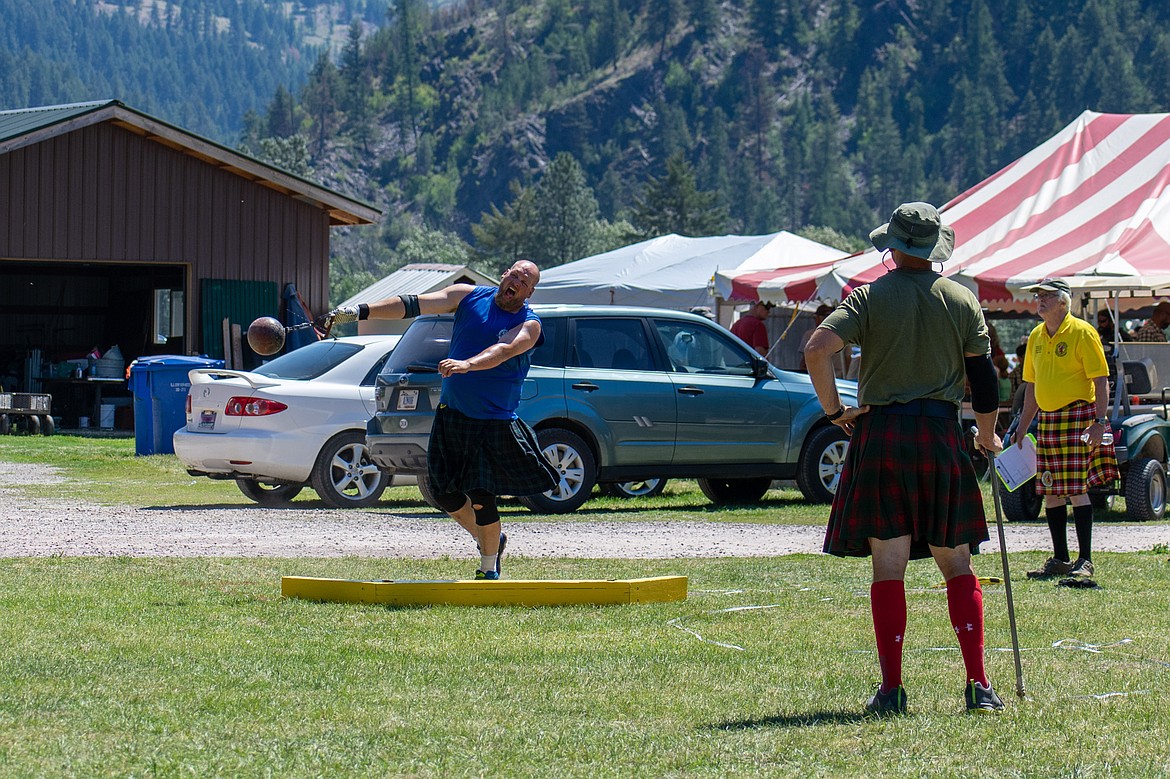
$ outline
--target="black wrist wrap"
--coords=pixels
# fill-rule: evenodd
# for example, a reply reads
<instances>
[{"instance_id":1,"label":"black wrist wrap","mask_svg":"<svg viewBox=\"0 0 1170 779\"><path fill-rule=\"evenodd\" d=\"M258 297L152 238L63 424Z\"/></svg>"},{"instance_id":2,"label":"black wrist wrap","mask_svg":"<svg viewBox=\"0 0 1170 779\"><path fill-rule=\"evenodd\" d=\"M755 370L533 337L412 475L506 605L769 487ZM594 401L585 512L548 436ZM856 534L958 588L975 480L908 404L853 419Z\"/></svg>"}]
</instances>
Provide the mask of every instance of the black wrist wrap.
<instances>
[{"instance_id":1,"label":"black wrist wrap","mask_svg":"<svg viewBox=\"0 0 1170 779\"><path fill-rule=\"evenodd\" d=\"M369 316L369 305L364 303L358 303L358 320L367 320Z\"/></svg>"},{"instance_id":2,"label":"black wrist wrap","mask_svg":"<svg viewBox=\"0 0 1170 779\"><path fill-rule=\"evenodd\" d=\"M401 295L400 298L404 306L405 310L404 318L414 318L420 316L420 307L417 295Z\"/></svg>"}]
</instances>

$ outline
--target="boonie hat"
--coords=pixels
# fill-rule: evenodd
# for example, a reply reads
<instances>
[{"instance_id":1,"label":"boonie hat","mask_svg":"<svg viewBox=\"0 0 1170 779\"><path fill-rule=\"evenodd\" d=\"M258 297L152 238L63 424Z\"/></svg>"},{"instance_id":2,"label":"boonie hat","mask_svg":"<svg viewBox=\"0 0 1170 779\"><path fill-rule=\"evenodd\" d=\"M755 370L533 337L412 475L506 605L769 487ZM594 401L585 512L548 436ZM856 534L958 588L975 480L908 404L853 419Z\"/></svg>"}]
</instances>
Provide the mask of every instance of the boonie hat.
<instances>
[{"instance_id":1,"label":"boonie hat","mask_svg":"<svg viewBox=\"0 0 1170 779\"><path fill-rule=\"evenodd\" d=\"M1028 288L1028 290L1034 293L1042 291L1057 292L1063 293L1071 296L1071 291L1069 285L1061 279L1055 278L1048 278Z\"/></svg>"},{"instance_id":2,"label":"boonie hat","mask_svg":"<svg viewBox=\"0 0 1170 779\"><path fill-rule=\"evenodd\" d=\"M954 247L954 231L950 226L942 224L939 212L933 205L923 202L913 202L900 205L894 212L889 222L871 232L870 239L877 250L896 249L909 255L932 261L944 262L950 258Z\"/></svg>"}]
</instances>

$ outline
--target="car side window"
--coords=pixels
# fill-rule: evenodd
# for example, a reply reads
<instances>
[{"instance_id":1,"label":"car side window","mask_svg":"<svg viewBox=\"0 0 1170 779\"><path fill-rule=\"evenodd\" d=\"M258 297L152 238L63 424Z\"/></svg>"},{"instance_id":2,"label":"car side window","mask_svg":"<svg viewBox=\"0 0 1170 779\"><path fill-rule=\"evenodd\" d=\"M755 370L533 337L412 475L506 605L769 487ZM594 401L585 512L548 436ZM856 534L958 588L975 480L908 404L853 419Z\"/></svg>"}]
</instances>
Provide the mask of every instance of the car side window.
<instances>
[{"instance_id":1,"label":"car side window","mask_svg":"<svg viewBox=\"0 0 1170 779\"><path fill-rule=\"evenodd\" d=\"M361 382L359 386L374 386L378 377L393 350L389 350L381 356L371 368Z\"/></svg>"},{"instance_id":2,"label":"car side window","mask_svg":"<svg viewBox=\"0 0 1170 779\"><path fill-rule=\"evenodd\" d=\"M655 328L661 338L673 370L677 372L751 376L753 372L751 356L736 344L723 337L713 328L684 321L663 319L654 321Z\"/></svg>"},{"instance_id":3,"label":"car side window","mask_svg":"<svg viewBox=\"0 0 1170 779\"><path fill-rule=\"evenodd\" d=\"M552 317L541 317L541 330L544 340L542 344L532 350L531 363L533 365L556 368L563 368L565 364L564 357L563 340L565 320L560 318Z\"/></svg>"},{"instance_id":4,"label":"car side window","mask_svg":"<svg viewBox=\"0 0 1170 779\"><path fill-rule=\"evenodd\" d=\"M573 347L569 362L576 367L621 370L654 370L649 343L641 318L580 318L575 321Z\"/></svg>"}]
</instances>

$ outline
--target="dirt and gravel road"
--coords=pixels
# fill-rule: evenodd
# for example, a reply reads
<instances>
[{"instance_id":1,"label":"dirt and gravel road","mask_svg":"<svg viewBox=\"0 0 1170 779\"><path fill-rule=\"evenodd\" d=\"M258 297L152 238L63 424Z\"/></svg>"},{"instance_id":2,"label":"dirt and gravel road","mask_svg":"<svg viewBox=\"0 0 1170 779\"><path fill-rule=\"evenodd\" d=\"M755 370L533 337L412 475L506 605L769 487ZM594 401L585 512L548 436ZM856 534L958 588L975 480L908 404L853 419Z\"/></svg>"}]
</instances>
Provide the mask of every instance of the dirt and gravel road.
<instances>
[{"instance_id":1,"label":"dirt and gravel road","mask_svg":"<svg viewBox=\"0 0 1170 779\"><path fill-rule=\"evenodd\" d=\"M389 512L308 508L275 509L243 504L238 507L175 507L101 506L78 501L30 498L15 486L60 481L50 467L0 462L0 557L43 556L160 556L327 557L348 556L430 558L467 553L467 535L444 516L400 516ZM688 521L606 522L549 519L509 523L509 553L533 557L654 559L731 556L769 556L820 551L823 531L820 527ZM1100 523L1094 527L1094 547L1101 551L1139 551L1170 543L1170 524L1139 525ZM1006 524L1006 538L1009 551L1046 550L1050 543L1045 524ZM984 552L999 551L994 527L991 541L982 548Z\"/></svg>"}]
</instances>

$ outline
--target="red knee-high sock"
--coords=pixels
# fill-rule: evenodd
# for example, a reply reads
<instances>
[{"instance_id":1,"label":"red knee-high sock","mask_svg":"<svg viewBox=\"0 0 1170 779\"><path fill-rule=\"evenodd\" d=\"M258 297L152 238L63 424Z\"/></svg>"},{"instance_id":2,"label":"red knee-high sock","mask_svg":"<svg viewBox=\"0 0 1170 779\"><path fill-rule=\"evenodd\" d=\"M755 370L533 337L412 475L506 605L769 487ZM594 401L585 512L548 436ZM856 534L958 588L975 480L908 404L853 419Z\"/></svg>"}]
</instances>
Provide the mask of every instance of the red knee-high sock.
<instances>
[{"instance_id":1,"label":"red knee-high sock","mask_svg":"<svg viewBox=\"0 0 1170 779\"><path fill-rule=\"evenodd\" d=\"M970 574L966 574L947 580L947 596L950 619L958 639L964 663L968 681L974 680L985 686L989 686L984 663L984 614L981 587L976 576Z\"/></svg>"},{"instance_id":2,"label":"red knee-high sock","mask_svg":"<svg viewBox=\"0 0 1170 779\"><path fill-rule=\"evenodd\" d=\"M900 580L884 580L871 584L871 605L878 655L882 677L881 690L885 694L902 684L903 637L906 629L907 619L907 611L904 582Z\"/></svg>"}]
</instances>

